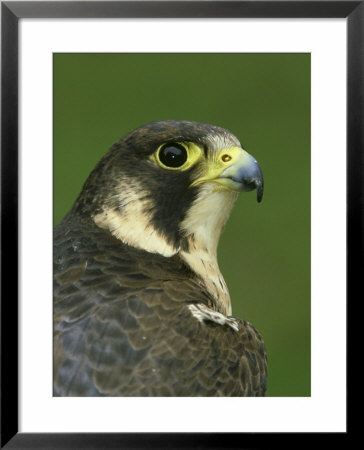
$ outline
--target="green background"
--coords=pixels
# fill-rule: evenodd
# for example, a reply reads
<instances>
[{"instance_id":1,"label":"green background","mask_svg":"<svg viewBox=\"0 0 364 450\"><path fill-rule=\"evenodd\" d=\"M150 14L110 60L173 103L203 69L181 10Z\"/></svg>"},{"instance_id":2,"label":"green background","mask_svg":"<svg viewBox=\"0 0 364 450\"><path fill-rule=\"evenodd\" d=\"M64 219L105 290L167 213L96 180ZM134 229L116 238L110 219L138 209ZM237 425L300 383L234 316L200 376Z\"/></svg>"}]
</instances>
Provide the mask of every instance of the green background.
<instances>
[{"instance_id":1,"label":"green background","mask_svg":"<svg viewBox=\"0 0 364 450\"><path fill-rule=\"evenodd\" d=\"M54 54L54 224L58 223L72 205L89 173L108 148L132 129L151 121L170 119L198 121L227 128L237 136L245 149L257 159L262 169L265 181L265 189L262 204L256 203L256 193L241 193L219 244L219 263L230 291L234 314L251 322L263 335L268 355L268 396L310 396L310 54Z\"/></svg>"}]
</instances>

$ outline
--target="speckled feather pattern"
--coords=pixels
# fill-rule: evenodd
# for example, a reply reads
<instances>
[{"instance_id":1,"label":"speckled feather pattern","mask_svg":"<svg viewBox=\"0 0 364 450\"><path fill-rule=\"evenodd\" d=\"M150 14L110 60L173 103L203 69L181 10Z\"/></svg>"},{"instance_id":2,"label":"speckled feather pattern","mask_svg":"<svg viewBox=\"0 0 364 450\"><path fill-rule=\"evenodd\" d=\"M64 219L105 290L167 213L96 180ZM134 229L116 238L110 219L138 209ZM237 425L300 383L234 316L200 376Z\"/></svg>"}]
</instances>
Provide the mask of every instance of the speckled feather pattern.
<instances>
[{"instance_id":1,"label":"speckled feather pattern","mask_svg":"<svg viewBox=\"0 0 364 450\"><path fill-rule=\"evenodd\" d=\"M262 338L252 325L242 319L236 319L239 332L227 324L223 325L208 320L199 321L191 313L189 306L199 304L213 309L213 302L198 279L177 255L168 258L136 249L124 244L86 218L72 213L55 228L54 239L54 396L264 396L266 389L267 361Z\"/></svg>"}]
</instances>

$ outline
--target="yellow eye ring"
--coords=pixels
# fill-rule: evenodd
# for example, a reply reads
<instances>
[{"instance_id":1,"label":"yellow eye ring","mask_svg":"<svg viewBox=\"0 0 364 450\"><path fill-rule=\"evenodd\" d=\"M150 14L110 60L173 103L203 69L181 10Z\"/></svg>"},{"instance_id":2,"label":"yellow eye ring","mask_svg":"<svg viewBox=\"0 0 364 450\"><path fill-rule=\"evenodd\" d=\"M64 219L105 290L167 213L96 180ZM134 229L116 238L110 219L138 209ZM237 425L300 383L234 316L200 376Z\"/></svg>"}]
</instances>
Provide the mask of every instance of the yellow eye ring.
<instances>
[{"instance_id":1,"label":"yellow eye ring","mask_svg":"<svg viewBox=\"0 0 364 450\"><path fill-rule=\"evenodd\" d=\"M159 146L155 152L151 155L150 159L164 169L184 171L192 167L204 154L203 150L199 146L192 142L173 142L171 143L165 143Z\"/></svg>"}]
</instances>

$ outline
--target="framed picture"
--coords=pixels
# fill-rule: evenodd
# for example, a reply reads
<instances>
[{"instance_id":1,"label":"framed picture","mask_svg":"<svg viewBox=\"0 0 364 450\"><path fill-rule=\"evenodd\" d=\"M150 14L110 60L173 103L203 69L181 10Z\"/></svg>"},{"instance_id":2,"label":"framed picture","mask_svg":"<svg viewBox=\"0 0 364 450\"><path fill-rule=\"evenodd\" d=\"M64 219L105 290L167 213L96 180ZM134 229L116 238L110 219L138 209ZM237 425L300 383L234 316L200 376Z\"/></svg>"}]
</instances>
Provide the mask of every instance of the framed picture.
<instances>
[{"instance_id":1,"label":"framed picture","mask_svg":"<svg viewBox=\"0 0 364 450\"><path fill-rule=\"evenodd\" d=\"M363 118L362 84L364 5L360 2L174 2L13 2L2 2L2 350L2 446L12 448L118 448L158 446L237 446L243 437L251 446L273 433L346 432L346 300L355 290L362 235L361 218ZM91 170L111 145L135 128L150 121L184 119L217 125L234 132L245 149L258 159L265 177L264 201L256 205L252 194L241 194L219 246L219 264L230 289L234 314L252 322L264 336L268 357L268 389L266 398L128 398L52 397L52 286L52 230L70 209ZM342 332L337 336L337 322L342 320ZM332 359L339 354L333 375ZM215 412L227 411L222 419ZM331 404L335 388L335 408Z\"/></svg>"}]
</instances>

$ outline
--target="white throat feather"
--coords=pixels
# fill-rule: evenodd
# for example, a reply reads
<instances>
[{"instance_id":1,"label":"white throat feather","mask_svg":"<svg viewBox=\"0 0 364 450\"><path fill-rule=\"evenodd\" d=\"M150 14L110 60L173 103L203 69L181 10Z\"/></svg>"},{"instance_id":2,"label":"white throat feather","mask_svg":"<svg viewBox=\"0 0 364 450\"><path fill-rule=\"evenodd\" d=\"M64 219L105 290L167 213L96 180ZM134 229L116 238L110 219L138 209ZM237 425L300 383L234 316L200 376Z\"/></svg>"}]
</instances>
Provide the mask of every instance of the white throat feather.
<instances>
[{"instance_id":1,"label":"white throat feather","mask_svg":"<svg viewBox=\"0 0 364 450\"><path fill-rule=\"evenodd\" d=\"M181 231L188 244L188 250L176 248L168 243L166 237L153 227L150 214L145 211L152 211L151 199L147 198L147 193L134 182L134 184L126 183L119 186L117 197L110 200L101 213L95 215L93 219L97 226L109 230L111 234L125 243L140 249L167 257L170 257L178 253L184 261L200 279L214 300L216 310L226 315L231 315L231 303L228 289L219 268L217 260L217 248L220 236L238 194L218 187L213 183L204 183L201 187L198 195L180 226ZM117 209L112 208L116 201L121 206Z\"/></svg>"},{"instance_id":2,"label":"white throat feather","mask_svg":"<svg viewBox=\"0 0 364 450\"><path fill-rule=\"evenodd\" d=\"M182 258L201 279L209 292L214 298L217 310L226 315L231 315L231 302L229 292L223 277L220 271L217 260L217 248L220 236L226 222L230 214L232 208L238 196L237 193L223 189L216 189L216 185L212 183L206 183L201 188L199 195L188 212L187 216L183 222L181 228L189 244L189 249L185 251L181 249L180 254Z\"/></svg>"}]
</instances>

